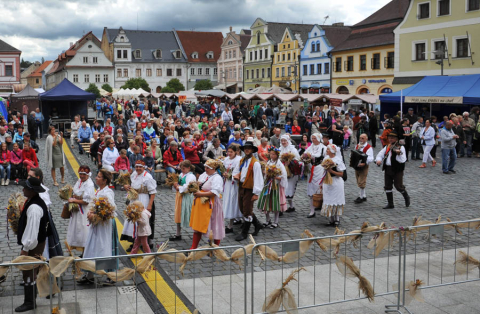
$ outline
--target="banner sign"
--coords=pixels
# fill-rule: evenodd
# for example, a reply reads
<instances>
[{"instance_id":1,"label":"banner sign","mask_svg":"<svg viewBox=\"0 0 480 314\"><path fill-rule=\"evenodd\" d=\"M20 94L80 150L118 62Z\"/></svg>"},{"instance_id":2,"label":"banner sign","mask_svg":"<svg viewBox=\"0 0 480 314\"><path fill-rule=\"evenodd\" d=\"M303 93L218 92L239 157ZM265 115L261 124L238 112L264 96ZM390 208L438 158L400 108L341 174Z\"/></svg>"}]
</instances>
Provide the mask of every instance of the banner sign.
<instances>
[{"instance_id":1,"label":"banner sign","mask_svg":"<svg viewBox=\"0 0 480 314\"><path fill-rule=\"evenodd\" d=\"M451 104L462 104L463 102L463 97L409 97L405 96L405 102L408 103L432 103Z\"/></svg>"}]
</instances>

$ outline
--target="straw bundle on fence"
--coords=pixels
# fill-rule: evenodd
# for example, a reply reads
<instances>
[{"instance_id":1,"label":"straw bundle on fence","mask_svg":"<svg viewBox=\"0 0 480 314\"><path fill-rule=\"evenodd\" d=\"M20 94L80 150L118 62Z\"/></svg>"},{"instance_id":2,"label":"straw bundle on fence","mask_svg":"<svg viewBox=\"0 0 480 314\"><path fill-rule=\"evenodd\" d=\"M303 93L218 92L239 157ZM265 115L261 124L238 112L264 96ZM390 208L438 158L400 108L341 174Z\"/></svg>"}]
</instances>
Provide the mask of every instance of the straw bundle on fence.
<instances>
[{"instance_id":1,"label":"straw bundle on fence","mask_svg":"<svg viewBox=\"0 0 480 314\"><path fill-rule=\"evenodd\" d=\"M302 267L293 271L282 284L282 287L271 292L267 297L261 310L270 314L277 313L282 305L287 313L297 313L297 307L294 294L291 289L287 286L290 281L295 280L296 282L295 275L301 271L306 269Z\"/></svg>"},{"instance_id":2,"label":"straw bundle on fence","mask_svg":"<svg viewBox=\"0 0 480 314\"><path fill-rule=\"evenodd\" d=\"M353 278L357 278L359 281L359 288L363 293L369 300L370 302L374 301L374 293L373 288L370 283L365 277L361 275L359 268L355 265L352 259L346 256L337 256L336 263L338 269L344 276Z\"/></svg>"},{"instance_id":3,"label":"straw bundle on fence","mask_svg":"<svg viewBox=\"0 0 480 314\"><path fill-rule=\"evenodd\" d=\"M460 250L459 252L459 256L455 262L454 263L456 271L460 274L464 274L478 268L480 268L480 261Z\"/></svg>"},{"instance_id":4,"label":"straw bundle on fence","mask_svg":"<svg viewBox=\"0 0 480 314\"><path fill-rule=\"evenodd\" d=\"M424 298L421 289L418 289L425 283L421 280L417 279L416 281L410 281L406 287L407 290L408 288L408 292L405 296L405 304L408 305L414 300L416 300L420 302L424 302Z\"/></svg>"}]
</instances>

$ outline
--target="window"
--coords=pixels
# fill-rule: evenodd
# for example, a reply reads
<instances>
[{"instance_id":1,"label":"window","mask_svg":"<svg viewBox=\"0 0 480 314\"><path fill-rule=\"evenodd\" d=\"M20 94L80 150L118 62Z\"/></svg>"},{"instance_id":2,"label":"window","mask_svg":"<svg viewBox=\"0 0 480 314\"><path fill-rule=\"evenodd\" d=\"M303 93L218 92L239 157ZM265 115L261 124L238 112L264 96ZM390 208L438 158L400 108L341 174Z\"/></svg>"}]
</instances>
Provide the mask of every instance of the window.
<instances>
[{"instance_id":1,"label":"window","mask_svg":"<svg viewBox=\"0 0 480 314\"><path fill-rule=\"evenodd\" d=\"M312 42L311 47L311 52L315 52L316 50L316 46L314 42Z\"/></svg>"},{"instance_id":2,"label":"window","mask_svg":"<svg viewBox=\"0 0 480 314\"><path fill-rule=\"evenodd\" d=\"M213 73L215 76L219 74L218 73L217 68L214 68L213 71Z\"/></svg>"},{"instance_id":3,"label":"window","mask_svg":"<svg viewBox=\"0 0 480 314\"><path fill-rule=\"evenodd\" d=\"M259 78L260 78L259 72L260 74L259 69L256 69L256 77Z\"/></svg>"},{"instance_id":4,"label":"window","mask_svg":"<svg viewBox=\"0 0 480 314\"><path fill-rule=\"evenodd\" d=\"M315 65L314 64L310 64L310 73L308 74L313 75L315 74Z\"/></svg>"},{"instance_id":5,"label":"window","mask_svg":"<svg viewBox=\"0 0 480 314\"><path fill-rule=\"evenodd\" d=\"M427 3L422 3L418 4L418 19L423 19L430 18L430 2L425 2Z\"/></svg>"},{"instance_id":6,"label":"window","mask_svg":"<svg viewBox=\"0 0 480 314\"><path fill-rule=\"evenodd\" d=\"M233 58L236 58L236 50L234 50L233 53Z\"/></svg>"},{"instance_id":7,"label":"window","mask_svg":"<svg viewBox=\"0 0 480 314\"><path fill-rule=\"evenodd\" d=\"M162 58L162 51L159 49L157 49L155 53L155 57L158 59Z\"/></svg>"},{"instance_id":8,"label":"window","mask_svg":"<svg viewBox=\"0 0 480 314\"><path fill-rule=\"evenodd\" d=\"M296 60L296 53L294 51L293 56L293 60Z\"/></svg>"},{"instance_id":9,"label":"window","mask_svg":"<svg viewBox=\"0 0 480 314\"><path fill-rule=\"evenodd\" d=\"M325 63L324 68L324 74L329 74L330 72L330 65L329 63Z\"/></svg>"},{"instance_id":10,"label":"window","mask_svg":"<svg viewBox=\"0 0 480 314\"><path fill-rule=\"evenodd\" d=\"M285 54L282 54L282 61L285 61Z\"/></svg>"},{"instance_id":11,"label":"window","mask_svg":"<svg viewBox=\"0 0 480 314\"><path fill-rule=\"evenodd\" d=\"M178 59L182 58L181 57L181 52L180 51L176 51L176 53L175 57Z\"/></svg>"},{"instance_id":12,"label":"window","mask_svg":"<svg viewBox=\"0 0 480 314\"><path fill-rule=\"evenodd\" d=\"M88 63L88 57L83 57L83 63L86 64Z\"/></svg>"},{"instance_id":13,"label":"window","mask_svg":"<svg viewBox=\"0 0 480 314\"><path fill-rule=\"evenodd\" d=\"M267 77L270 78L271 76L271 68L267 68Z\"/></svg>"},{"instance_id":14,"label":"window","mask_svg":"<svg viewBox=\"0 0 480 314\"><path fill-rule=\"evenodd\" d=\"M291 60L291 55L289 52L287 55L287 60Z\"/></svg>"},{"instance_id":15,"label":"window","mask_svg":"<svg viewBox=\"0 0 480 314\"><path fill-rule=\"evenodd\" d=\"M232 57L232 51L229 51L229 59L233 58Z\"/></svg>"},{"instance_id":16,"label":"window","mask_svg":"<svg viewBox=\"0 0 480 314\"><path fill-rule=\"evenodd\" d=\"M263 54L263 50L260 50L259 53L259 59L262 60L263 59L262 52Z\"/></svg>"},{"instance_id":17,"label":"window","mask_svg":"<svg viewBox=\"0 0 480 314\"><path fill-rule=\"evenodd\" d=\"M467 11L469 11L480 10L480 0L467 0Z\"/></svg>"},{"instance_id":18,"label":"window","mask_svg":"<svg viewBox=\"0 0 480 314\"><path fill-rule=\"evenodd\" d=\"M227 71L228 75L227 73L227 78L232 78L232 72L233 74L232 69L230 69Z\"/></svg>"},{"instance_id":19,"label":"window","mask_svg":"<svg viewBox=\"0 0 480 314\"><path fill-rule=\"evenodd\" d=\"M195 75L195 68L191 68L190 70L190 74L193 75Z\"/></svg>"},{"instance_id":20,"label":"window","mask_svg":"<svg viewBox=\"0 0 480 314\"><path fill-rule=\"evenodd\" d=\"M278 54L277 57L277 61L280 62L280 54Z\"/></svg>"},{"instance_id":21,"label":"window","mask_svg":"<svg viewBox=\"0 0 480 314\"><path fill-rule=\"evenodd\" d=\"M124 36L121 36L120 38L120 42L125 42L125 40Z\"/></svg>"},{"instance_id":22,"label":"window","mask_svg":"<svg viewBox=\"0 0 480 314\"><path fill-rule=\"evenodd\" d=\"M100 83L100 74L95 74L95 83Z\"/></svg>"},{"instance_id":23,"label":"window","mask_svg":"<svg viewBox=\"0 0 480 314\"><path fill-rule=\"evenodd\" d=\"M37 85L38 83L39 85L39 79L37 77L35 81Z\"/></svg>"},{"instance_id":24,"label":"window","mask_svg":"<svg viewBox=\"0 0 480 314\"><path fill-rule=\"evenodd\" d=\"M380 55L379 53L375 53L374 55L373 53L372 64L371 68L375 70L381 69L380 68Z\"/></svg>"},{"instance_id":25,"label":"window","mask_svg":"<svg viewBox=\"0 0 480 314\"><path fill-rule=\"evenodd\" d=\"M197 71L197 75L202 75L202 68L198 68Z\"/></svg>"},{"instance_id":26,"label":"window","mask_svg":"<svg viewBox=\"0 0 480 314\"><path fill-rule=\"evenodd\" d=\"M456 42L457 49L456 50L456 57L459 58L465 57L469 57L469 45L468 38L463 38L461 39L457 39Z\"/></svg>"},{"instance_id":27,"label":"window","mask_svg":"<svg viewBox=\"0 0 480 314\"><path fill-rule=\"evenodd\" d=\"M171 69L167 69L167 76L169 77L173 76L173 70Z\"/></svg>"},{"instance_id":28,"label":"window","mask_svg":"<svg viewBox=\"0 0 480 314\"><path fill-rule=\"evenodd\" d=\"M415 44L415 60L420 61L425 60L426 56L425 55L425 43L419 43Z\"/></svg>"},{"instance_id":29,"label":"window","mask_svg":"<svg viewBox=\"0 0 480 314\"><path fill-rule=\"evenodd\" d=\"M238 69L239 77L240 80L242 77L242 69L240 66ZM216 75L216 68L214 68L214 75Z\"/></svg>"},{"instance_id":30,"label":"window","mask_svg":"<svg viewBox=\"0 0 480 314\"><path fill-rule=\"evenodd\" d=\"M366 70L367 65L366 60L366 55L360 55L360 71L362 71Z\"/></svg>"},{"instance_id":31,"label":"window","mask_svg":"<svg viewBox=\"0 0 480 314\"><path fill-rule=\"evenodd\" d=\"M265 68L262 68L262 72L261 70L262 74L262 78L265 78Z\"/></svg>"},{"instance_id":32,"label":"window","mask_svg":"<svg viewBox=\"0 0 480 314\"><path fill-rule=\"evenodd\" d=\"M93 62L94 64L98 64L98 57L93 57Z\"/></svg>"},{"instance_id":33,"label":"window","mask_svg":"<svg viewBox=\"0 0 480 314\"><path fill-rule=\"evenodd\" d=\"M146 69L146 75L147 77L151 77L152 75L152 70L150 69Z\"/></svg>"},{"instance_id":34,"label":"window","mask_svg":"<svg viewBox=\"0 0 480 314\"><path fill-rule=\"evenodd\" d=\"M394 67L394 52L388 52L387 55L385 62L385 67L388 69L393 69Z\"/></svg>"},{"instance_id":35,"label":"window","mask_svg":"<svg viewBox=\"0 0 480 314\"><path fill-rule=\"evenodd\" d=\"M319 52L320 52L320 44L318 41L316 44L316 51Z\"/></svg>"},{"instance_id":36,"label":"window","mask_svg":"<svg viewBox=\"0 0 480 314\"><path fill-rule=\"evenodd\" d=\"M291 68L289 65L288 69L288 73L287 71L288 74L288 77L292 76L291 75Z\"/></svg>"},{"instance_id":37,"label":"window","mask_svg":"<svg viewBox=\"0 0 480 314\"><path fill-rule=\"evenodd\" d=\"M308 75L308 66L307 65L303 65L303 74L304 76Z\"/></svg>"},{"instance_id":38,"label":"window","mask_svg":"<svg viewBox=\"0 0 480 314\"><path fill-rule=\"evenodd\" d=\"M320 74L318 75L322 74L322 64L317 64L317 74Z\"/></svg>"},{"instance_id":39,"label":"window","mask_svg":"<svg viewBox=\"0 0 480 314\"><path fill-rule=\"evenodd\" d=\"M108 78L108 74L104 74L103 77L103 82L106 83L109 81Z\"/></svg>"},{"instance_id":40,"label":"window","mask_svg":"<svg viewBox=\"0 0 480 314\"><path fill-rule=\"evenodd\" d=\"M141 52L138 48L135 52L135 57L136 59L140 59L141 57Z\"/></svg>"},{"instance_id":41,"label":"window","mask_svg":"<svg viewBox=\"0 0 480 314\"><path fill-rule=\"evenodd\" d=\"M442 59L442 54L444 54L444 58L446 58L447 57L445 53L445 41L441 40L443 41L435 41L434 44L434 51L437 51L433 53L432 54L432 59Z\"/></svg>"},{"instance_id":42,"label":"window","mask_svg":"<svg viewBox=\"0 0 480 314\"><path fill-rule=\"evenodd\" d=\"M282 67L282 72L281 70L282 76L283 77L285 77L285 69L286 68Z\"/></svg>"},{"instance_id":43,"label":"window","mask_svg":"<svg viewBox=\"0 0 480 314\"><path fill-rule=\"evenodd\" d=\"M268 59L268 49L263 50L265 51L265 59Z\"/></svg>"},{"instance_id":44,"label":"window","mask_svg":"<svg viewBox=\"0 0 480 314\"><path fill-rule=\"evenodd\" d=\"M255 58L253 59L257 60L258 52L256 51L254 52L254 56Z\"/></svg>"},{"instance_id":45,"label":"window","mask_svg":"<svg viewBox=\"0 0 480 314\"><path fill-rule=\"evenodd\" d=\"M254 79L254 71L252 68L251 73L251 78Z\"/></svg>"},{"instance_id":46,"label":"window","mask_svg":"<svg viewBox=\"0 0 480 314\"><path fill-rule=\"evenodd\" d=\"M345 67L346 71L353 71L353 56L348 56L347 58L346 65Z\"/></svg>"},{"instance_id":47,"label":"window","mask_svg":"<svg viewBox=\"0 0 480 314\"><path fill-rule=\"evenodd\" d=\"M85 74L84 77L84 81L85 83L89 83L89 74Z\"/></svg>"},{"instance_id":48,"label":"window","mask_svg":"<svg viewBox=\"0 0 480 314\"><path fill-rule=\"evenodd\" d=\"M236 79L237 74L236 69L233 69L233 77L232 78ZM206 68L206 72L210 72L209 71L209 68ZM207 74L209 73L205 73Z\"/></svg>"},{"instance_id":49,"label":"window","mask_svg":"<svg viewBox=\"0 0 480 314\"><path fill-rule=\"evenodd\" d=\"M278 79L279 75L279 68L276 68L276 76Z\"/></svg>"},{"instance_id":50,"label":"window","mask_svg":"<svg viewBox=\"0 0 480 314\"><path fill-rule=\"evenodd\" d=\"M450 15L450 0L439 0L437 5L438 11L438 16Z\"/></svg>"},{"instance_id":51,"label":"window","mask_svg":"<svg viewBox=\"0 0 480 314\"><path fill-rule=\"evenodd\" d=\"M128 51L127 50L123 50L123 57L124 59L128 59Z\"/></svg>"},{"instance_id":52,"label":"window","mask_svg":"<svg viewBox=\"0 0 480 314\"><path fill-rule=\"evenodd\" d=\"M226 59L228 59L228 54L226 50L224 53L225 56L223 57Z\"/></svg>"},{"instance_id":53,"label":"window","mask_svg":"<svg viewBox=\"0 0 480 314\"><path fill-rule=\"evenodd\" d=\"M335 72L341 72L342 70L342 58L340 57L341 58L336 58L334 68L335 66Z\"/></svg>"},{"instance_id":54,"label":"window","mask_svg":"<svg viewBox=\"0 0 480 314\"><path fill-rule=\"evenodd\" d=\"M78 83L78 74L74 74L73 77L73 81L74 83Z\"/></svg>"},{"instance_id":55,"label":"window","mask_svg":"<svg viewBox=\"0 0 480 314\"><path fill-rule=\"evenodd\" d=\"M249 72L250 71L246 70L246 79L249 79Z\"/></svg>"},{"instance_id":56,"label":"window","mask_svg":"<svg viewBox=\"0 0 480 314\"><path fill-rule=\"evenodd\" d=\"M176 76L182 76L182 69L180 68L181 69L176 69Z\"/></svg>"},{"instance_id":57,"label":"window","mask_svg":"<svg viewBox=\"0 0 480 314\"><path fill-rule=\"evenodd\" d=\"M205 75L210 75L210 68L206 68L205 71Z\"/></svg>"},{"instance_id":58,"label":"window","mask_svg":"<svg viewBox=\"0 0 480 314\"><path fill-rule=\"evenodd\" d=\"M257 32L257 45L261 44L260 43L260 32Z\"/></svg>"},{"instance_id":59,"label":"window","mask_svg":"<svg viewBox=\"0 0 480 314\"><path fill-rule=\"evenodd\" d=\"M141 77L141 69L136 69L135 73L136 77Z\"/></svg>"},{"instance_id":60,"label":"window","mask_svg":"<svg viewBox=\"0 0 480 314\"><path fill-rule=\"evenodd\" d=\"M162 69L156 69L156 76L162 76Z\"/></svg>"},{"instance_id":61,"label":"window","mask_svg":"<svg viewBox=\"0 0 480 314\"><path fill-rule=\"evenodd\" d=\"M253 59L253 53L254 52L250 51L250 61L254 60Z\"/></svg>"},{"instance_id":62,"label":"window","mask_svg":"<svg viewBox=\"0 0 480 314\"><path fill-rule=\"evenodd\" d=\"M121 59L122 57L122 51L121 50L117 50L117 59Z\"/></svg>"},{"instance_id":63,"label":"window","mask_svg":"<svg viewBox=\"0 0 480 314\"><path fill-rule=\"evenodd\" d=\"M288 48L290 48L290 44L288 44Z\"/></svg>"},{"instance_id":64,"label":"window","mask_svg":"<svg viewBox=\"0 0 480 314\"><path fill-rule=\"evenodd\" d=\"M128 70L129 69L124 69L124 77L127 77L127 79L129 75Z\"/></svg>"},{"instance_id":65,"label":"window","mask_svg":"<svg viewBox=\"0 0 480 314\"><path fill-rule=\"evenodd\" d=\"M13 65L5 65L5 76L13 76Z\"/></svg>"}]
</instances>

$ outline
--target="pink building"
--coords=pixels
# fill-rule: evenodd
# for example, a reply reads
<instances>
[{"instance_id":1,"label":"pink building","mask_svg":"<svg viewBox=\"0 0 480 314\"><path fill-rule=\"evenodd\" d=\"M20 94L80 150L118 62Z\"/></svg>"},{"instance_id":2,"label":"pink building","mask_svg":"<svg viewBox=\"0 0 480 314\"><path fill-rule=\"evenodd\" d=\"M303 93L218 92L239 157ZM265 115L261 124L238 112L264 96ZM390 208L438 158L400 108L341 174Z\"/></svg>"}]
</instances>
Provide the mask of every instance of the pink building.
<instances>
[{"instance_id":1,"label":"pink building","mask_svg":"<svg viewBox=\"0 0 480 314\"><path fill-rule=\"evenodd\" d=\"M4 97L9 96L13 91L13 84L20 84L21 79L20 72L20 59L21 51L13 47L0 39L0 97Z\"/></svg>"}]
</instances>

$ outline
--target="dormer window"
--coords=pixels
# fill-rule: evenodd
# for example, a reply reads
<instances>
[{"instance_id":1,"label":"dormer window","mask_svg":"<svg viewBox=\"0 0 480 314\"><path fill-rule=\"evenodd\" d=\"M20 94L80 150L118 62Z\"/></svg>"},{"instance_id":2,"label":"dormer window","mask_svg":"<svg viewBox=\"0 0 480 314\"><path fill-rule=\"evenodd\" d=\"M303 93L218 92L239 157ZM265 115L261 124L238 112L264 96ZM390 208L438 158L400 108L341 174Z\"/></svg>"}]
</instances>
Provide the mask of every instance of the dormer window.
<instances>
[{"instance_id":1,"label":"dormer window","mask_svg":"<svg viewBox=\"0 0 480 314\"><path fill-rule=\"evenodd\" d=\"M193 52L191 56L193 59L198 59L198 52Z\"/></svg>"},{"instance_id":2,"label":"dormer window","mask_svg":"<svg viewBox=\"0 0 480 314\"><path fill-rule=\"evenodd\" d=\"M125 37L123 36L120 37L120 42L125 42Z\"/></svg>"},{"instance_id":3,"label":"dormer window","mask_svg":"<svg viewBox=\"0 0 480 314\"><path fill-rule=\"evenodd\" d=\"M158 48L155 52L155 58L157 59L161 59L162 57L162 51L159 49Z\"/></svg>"},{"instance_id":4,"label":"dormer window","mask_svg":"<svg viewBox=\"0 0 480 314\"><path fill-rule=\"evenodd\" d=\"M135 51L135 58L137 59L141 59L141 51L142 50L138 49L136 50Z\"/></svg>"},{"instance_id":5,"label":"dormer window","mask_svg":"<svg viewBox=\"0 0 480 314\"><path fill-rule=\"evenodd\" d=\"M178 50L174 52L176 53L174 54L176 59L180 59L181 57L181 52Z\"/></svg>"},{"instance_id":6,"label":"dormer window","mask_svg":"<svg viewBox=\"0 0 480 314\"><path fill-rule=\"evenodd\" d=\"M214 53L211 51L209 51L206 55L207 59L213 59L214 57Z\"/></svg>"},{"instance_id":7,"label":"dormer window","mask_svg":"<svg viewBox=\"0 0 480 314\"><path fill-rule=\"evenodd\" d=\"M228 45L232 45L234 43L232 41L228 41Z\"/></svg>"}]
</instances>

